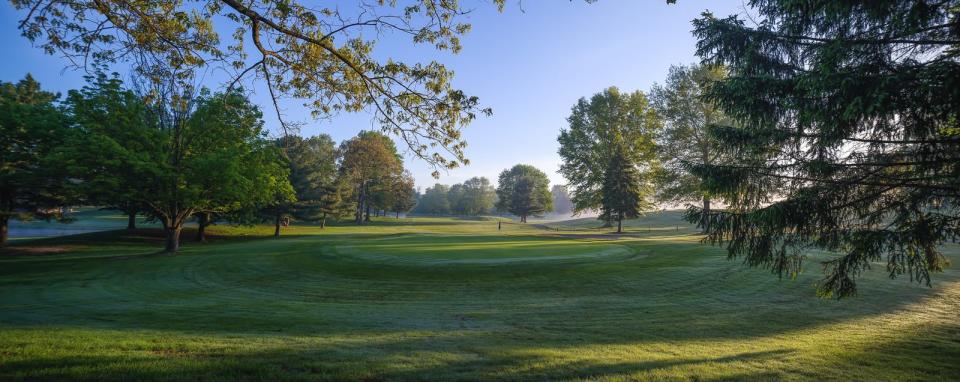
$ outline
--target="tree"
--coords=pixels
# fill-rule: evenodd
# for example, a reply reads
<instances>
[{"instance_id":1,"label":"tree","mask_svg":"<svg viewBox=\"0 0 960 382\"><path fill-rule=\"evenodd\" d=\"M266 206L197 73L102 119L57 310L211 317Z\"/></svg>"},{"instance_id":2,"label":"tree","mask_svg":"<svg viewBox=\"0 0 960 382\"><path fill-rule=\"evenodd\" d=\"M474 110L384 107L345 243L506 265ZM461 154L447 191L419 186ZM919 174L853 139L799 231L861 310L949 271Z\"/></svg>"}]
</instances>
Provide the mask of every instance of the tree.
<instances>
[{"instance_id":1,"label":"tree","mask_svg":"<svg viewBox=\"0 0 960 382\"><path fill-rule=\"evenodd\" d=\"M162 155L162 140L158 130L150 122L145 101L131 90L126 89L116 73L110 76L99 70L92 75L86 77L87 83L81 90L70 90L65 102L65 107L77 133L70 135L71 139L57 150L58 162L68 167L72 177L83 181L78 184L85 203L123 212L128 218L127 230L136 228L136 215L147 211L147 207L141 201L144 180L155 177L154 160Z\"/></svg>"},{"instance_id":2,"label":"tree","mask_svg":"<svg viewBox=\"0 0 960 382\"><path fill-rule=\"evenodd\" d=\"M273 100L278 118L285 129L291 127L281 115L278 100L285 97L300 98L316 117L343 111L371 110L382 128L400 137L414 154L436 167L453 168L467 161L459 128L474 119L478 113L489 114L491 110L480 107L477 98L451 87L453 73L439 62L409 63L382 54L374 48L378 36L390 31L409 36L414 44L427 44L441 51L460 52L460 38L471 26L460 21L467 10L459 2L422 0L399 3L394 1L362 2L355 6L316 6L293 1L270 0L259 2L243 2L235 0L211 0L193 3L164 0L149 2L133 2L110 0L84 0L66 3L37 0L12 0L13 6L24 14L18 27L23 35L48 53L64 55L74 67L98 60L132 62L136 70L150 74L159 82L167 79L151 69L158 64L174 67L179 73L222 69L232 74L226 91L248 80L261 82ZM220 31L231 31L231 38L223 38ZM501 10L506 0L493 0Z\"/></svg>"},{"instance_id":3,"label":"tree","mask_svg":"<svg viewBox=\"0 0 960 382\"><path fill-rule=\"evenodd\" d=\"M290 198L282 189L277 195L277 203L266 206L265 214L275 225L275 236L279 236L282 224L291 220L321 221L321 229L325 226L326 217L331 214L336 215L341 201L337 166L338 154L334 141L328 134L321 135L305 138L294 135L288 135L276 141L276 148L284 150L289 173L289 180L294 197Z\"/></svg>"},{"instance_id":4,"label":"tree","mask_svg":"<svg viewBox=\"0 0 960 382\"><path fill-rule=\"evenodd\" d=\"M692 66L671 66L667 79L663 86L655 84L650 93L652 104L665 123L657 139L662 167L659 179L658 199L663 202L674 203L699 201L707 217L711 209L711 195L707 192L704 179L694 174L689 170L691 166L724 163L732 163L734 160L715 137L709 133L709 126L720 125L732 126L733 122L717 108L715 104L704 99L704 95L712 84L723 79L727 75L724 67L692 65ZM705 228L709 225L706 219L700 223Z\"/></svg>"},{"instance_id":5,"label":"tree","mask_svg":"<svg viewBox=\"0 0 960 382\"><path fill-rule=\"evenodd\" d=\"M247 168L250 172L249 177L258 181L256 186L259 192L253 194L251 207L260 212L260 219L274 223L274 237L280 237L282 226L288 225L291 219L303 215L299 209L305 202L297 199L302 193L292 184L291 180L301 180L291 174L294 169L301 169L297 165L293 165L289 155L285 158L280 147L278 147L272 142L261 140L262 147L258 148L254 152L261 160L247 163Z\"/></svg>"},{"instance_id":6,"label":"tree","mask_svg":"<svg viewBox=\"0 0 960 382\"><path fill-rule=\"evenodd\" d=\"M653 205L647 199L652 192L651 187L645 184L637 167L633 160L622 146L617 146L604 174L602 209L602 213L613 218L617 221L617 233L622 233L622 222L625 218L629 219L638 217L643 210L649 208Z\"/></svg>"},{"instance_id":7,"label":"tree","mask_svg":"<svg viewBox=\"0 0 960 382\"><path fill-rule=\"evenodd\" d=\"M717 18L707 12L694 22L699 54L705 65L727 65L731 75L713 85L706 96L742 126L714 128L714 135L740 159L736 164L697 165L694 172L705 179L709 193L721 196L730 208L720 211L691 208L689 218L693 221L709 220L707 241L726 245L730 258L743 257L748 265L767 267L782 277L800 273L806 248L819 248L837 254L822 263L825 274L818 287L819 295L841 298L857 293L856 276L884 257L890 278L906 274L914 281L930 285L931 272L940 272L947 263L938 245L960 238L960 79L960 30L957 26L958 1L926 2L879 1L805 2L753 0L759 26L751 27L736 16Z\"/></svg>"},{"instance_id":8,"label":"tree","mask_svg":"<svg viewBox=\"0 0 960 382\"><path fill-rule=\"evenodd\" d=\"M602 190L605 172L613 156L615 146L622 145L628 156L635 159L639 164L648 165L641 169L645 172L655 170L655 135L662 123L642 92L622 93L614 86L594 95L589 101L582 97L573 108L571 114L568 118L569 128L561 130L558 140L560 144L559 153L563 162L559 171L568 180L575 212L601 209L603 198ZM603 215L599 217L608 224L612 221L610 216Z\"/></svg>"},{"instance_id":9,"label":"tree","mask_svg":"<svg viewBox=\"0 0 960 382\"><path fill-rule=\"evenodd\" d=\"M484 177L473 177L464 182L462 188L463 189L461 202L462 208L464 214L473 216L487 213L493 209L496 192L488 179Z\"/></svg>"},{"instance_id":10,"label":"tree","mask_svg":"<svg viewBox=\"0 0 960 382\"><path fill-rule=\"evenodd\" d=\"M150 158L156 176L142 181L141 202L149 207L149 215L162 222L165 235L165 252L176 252L180 245L180 236L185 220L199 213L224 214L234 212L250 205L265 205L275 200L279 189L290 189L284 166L277 161L276 151L266 149L271 145L264 137L262 114L237 88L229 92L212 94L205 89L194 93L191 73L178 71L168 66L157 66L152 69L165 75L140 76L135 83L146 104L151 124L160 137L162 149L157 156Z\"/></svg>"},{"instance_id":11,"label":"tree","mask_svg":"<svg viewBox=\"0 0 960 382\"><path fill-rule=\"evenodd\" d=\"M388 205L390 210L394 211L398 220L401 213L406 213L413 209L417 203L417 192L415 186L415 181L411 173L405 171L403 174L394 178L391 184Z\"/></svg>"},{"instance_id":12,"label":"tree","mask_svg":"<svg viewBox=\"0 0 960 382\"><path fill-rule=\"evenodd\" d=\"M417 205L417 212L429 214L437 214L441 215L450 213L450 205L448 197L450 187L439 183L426 189L420 199Z\"/></svg>"},{"instance_id":13,"label":"tree","mask_svg":"<svg viewBox=\"0 0 960 382\"><path fill-rule=\"evenodd\" d=\"M552 200L549 188L549 180L545 173L534 167L529 165L518 164L511 168L502 172L499 176L499 184L496 192L499 198L498 207L501 211L507 211L520 217L522 223L526 223L528 216L538 216L544 213L552 211Z\"/></svg>"},{"instance_id":14,"label":"tree","mask_svg":"<svg viewBox=\"0 0 960 382\"><path fill-rule=\"evenodd\" d=\"M573 204L570 198L567 186L565 185L554 185L551 189L552 201L553 199L554 212L560 215L567 215L573 213Z\"/></svg>"},{"instance_id":15,"label":"tree","mask_svg":"<svg viewBox=\"0 0 960 382\"><path fill-rule=\"evenodd\" d=\"M340 149L341 153L340 174L353 186L356 204L355 219L357 225L369 220L370 211L374 202L383 202L375 199L375 195L386 189L391 178L402 171L402 163L401 158L393 142L386 136L377 132L363 131L356 137L342 143Z\"/></svg>"},{"instance_id":16,"label":"tree","mask_svg":"<svg viewBox=\"0 0 960 382\"><path fill-rule=\"evenodd\" d=\"M450 208L450 212L455 215L466 215L467 205L466 207L465 192L463 184L458 183L449 187L447 194L447 198Z\"/></svg>"},{"instance_id":17,"label":"tree","mask_svg":"<svg viewBox=\"0 0 960 382\"><path fill-rule=\"evenodd\" d=\"M56 163L53 153L66 139L70 133L66 116L55 104L58 95L41 90L39 83L29 75L16 84L0 82L0 246L7 245L8 227L10 218L25 219L37 218L48 219L55 218L62 219L61 209L72 198L61 164Z\"/></svg>"}]
</instances>

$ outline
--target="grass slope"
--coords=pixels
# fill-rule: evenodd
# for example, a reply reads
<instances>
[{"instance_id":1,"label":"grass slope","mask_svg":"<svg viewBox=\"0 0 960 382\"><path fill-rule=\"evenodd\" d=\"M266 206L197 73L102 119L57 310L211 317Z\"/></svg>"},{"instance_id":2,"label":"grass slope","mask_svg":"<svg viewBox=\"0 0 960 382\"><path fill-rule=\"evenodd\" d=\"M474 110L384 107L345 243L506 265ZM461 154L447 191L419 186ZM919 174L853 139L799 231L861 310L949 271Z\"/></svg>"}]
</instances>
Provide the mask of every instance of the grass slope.
<instances>
[{"instance_id":1,"label":"grass slope","mask_svg":"<svg viewBox=\"0 0 960 382\"><path fill-rule=\"evenodd\" d=\"M840 302L815 298L813 284L820 275L814 262L798 280L780 281L763 270L747 269L726 259L724 250L700 245L691 227L666 214L659 217L662 229L645 229L642 220L631 225L632 233L612 240L582 220L545 226L505 224L499 232L495 222L443 218L385 219L367 227L290 227L281 239L256 238L271 228L214 227L215 238L207 245L187 244L178 256L154 255L160 243L153 231L115 231L17 243L0 258L0 379L179 380L650 380L960 380L960 273L955 267L936 276L933 288L886 279L881 266L864 276L860 297ZM955 263L960 259L960 250L955 246L946 249Z\"/></svg>"}]
</instances>

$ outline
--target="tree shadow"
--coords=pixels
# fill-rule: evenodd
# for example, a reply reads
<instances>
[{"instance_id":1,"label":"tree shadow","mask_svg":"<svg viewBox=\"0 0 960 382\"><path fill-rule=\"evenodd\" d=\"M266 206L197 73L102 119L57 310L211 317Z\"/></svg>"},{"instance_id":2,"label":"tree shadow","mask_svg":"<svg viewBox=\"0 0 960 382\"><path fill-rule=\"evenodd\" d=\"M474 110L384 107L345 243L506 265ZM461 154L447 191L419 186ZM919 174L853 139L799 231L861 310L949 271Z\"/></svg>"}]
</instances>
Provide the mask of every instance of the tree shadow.
<instances>
[{"instance_id":1,"label":"tree shadow","mask_svg":"<svg viewBox=\"0 0 960 382\"><path fill-rule=\"evenodd\" d=\"M222 349L218 350L179 348L174 344L147 346L131 349L117 355L86 355L31 357L16 357L0 365L0 377L29 379L33 375L43 375L38 379L69 380L343 380L390 381L454 380L511 381L624 378L672 369L671 373L681 376L706 366L719 367L732 363L777 360L788 356L794 351L783 349L745 352L713 357L693 357L675 356L668 359L651 359L639 357L633 360L612 362L596 359L567 360L543 354L529 354L531 349L522 344L509 344L486 348L470 340L447 347L438 347L436 343L419 338L356 343L339 343L335 346L311 346L293 345L284 349L248 350ZM435 357L443 354L454 355L448 358L441 357L420 363L418 357ZM536 347L551 346L537 343ZM694 370L683 371L691 366Z\"/></svg>"}]
</instances>

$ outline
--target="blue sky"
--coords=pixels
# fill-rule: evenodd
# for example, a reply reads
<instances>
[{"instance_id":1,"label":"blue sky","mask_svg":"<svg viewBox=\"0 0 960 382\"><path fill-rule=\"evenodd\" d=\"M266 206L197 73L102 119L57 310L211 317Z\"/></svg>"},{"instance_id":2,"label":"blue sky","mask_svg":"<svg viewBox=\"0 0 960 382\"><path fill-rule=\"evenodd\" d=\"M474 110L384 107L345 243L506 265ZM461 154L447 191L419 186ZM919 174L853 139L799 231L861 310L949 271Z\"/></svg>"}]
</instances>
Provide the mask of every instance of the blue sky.
<instances>
[{"instance_id":1,"label":"blue sky","mask_svg":"<svg viewBox=\"0 0 960 382\"><path fill-rule=\"evenodd\" d=\"M410 61L437 60L456 72L455 85L469 94L479 96L482 104L494 108L493 117L481 117L463 130L471 165L443 173L437 181L430 176L432 169L423 162L408 156L405 163L415 176L419 187L424 188L437 182L448 184L458 183L473 176L486 176L495 182L500 171L518 163L531 164L545 171L554 183L566 183L557 172L560 164L555 137L564 126L572 105L581 97L587 97L609 86L616 86L624 90L648 90L653 83L662 82L670 65L695 62L695 40L690 33L692 20L708 9L718 16L743 13L742 1L683 1L669 5L663 0L604 0L590 5L580 1L528 0L522 2L522 11L516 1L509 1L506 11L498 13L492 5L477 4L467 19L474 27L462 41L464 49L456 55L423 47L412 48L404 36L387 36L377 49L377 56ZM0 81L16 81L29 72L47 89L63 92L83 86L83 72L65 69L66 62L60 57L47 55L24 39L16 28L20 16L8 3L0 9L0 45L4 46L7 56L0 63ZM292 101L284 106L289 119L308 122L300 133L304 135L327 133L338 141L351 137L361 130L374 128L369 114L341 114L325 120L313 121L306 110ZM264 108L268 128L275 129L278 125L261 89L254 88L254 100ZM205 85L214 89L222 85L218 77L212 73Z\"/></svg>"}]
</instances>

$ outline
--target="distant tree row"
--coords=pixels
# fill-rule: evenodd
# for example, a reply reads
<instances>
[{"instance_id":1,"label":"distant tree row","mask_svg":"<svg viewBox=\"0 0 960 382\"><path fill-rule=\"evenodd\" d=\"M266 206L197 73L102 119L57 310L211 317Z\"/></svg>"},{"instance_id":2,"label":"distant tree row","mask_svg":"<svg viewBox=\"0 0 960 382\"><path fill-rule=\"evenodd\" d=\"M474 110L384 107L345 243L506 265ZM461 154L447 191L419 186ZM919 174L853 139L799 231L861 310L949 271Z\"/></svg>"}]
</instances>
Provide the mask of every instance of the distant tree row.
<instances>
[{"instance_id":1,"label":"distant tree row","mask_svg":"<svg viewBox=\"0 0 960 382\"><path fill-rule=\"evenodd\" d=\"M448 214L474 216L495 213L496 193L489 180L485 177L474 177L462 183L451 186L439 184L427 188L421 196L414 212L421 214L442 215Z\"/></svg>"},{"instance_id":2,"label":"distant tree row","mask_svg":"<svg viewBox=\"0 0 960 382\"><path fill-rule=\"evenodd\" d=\"M263 129L262 112L238 90L216 93L153 81L135 83L134 90L126 88L119 78L101 72L87 77L87 86L70 92L61 102L58 95L41 90L40 85L29 76L16 84L0 82L0 244L6 243L10 219L65 219L63 208L70 205L96 205L121 211L128 216L128 228L134 228L138 214L161 223L166 237L165 251L176 252L180 245L180 234L187 220L197 220L197 241L205 241L205 229L219 220L245 225L268 221L275 225L275 235L292 220L319 221L322 228L327 218L352 215L358 224L369 220L370 213L407 212L416 204L413 177L405 170L392 140L377 132L363 132L337 147L328 135L305 138L291 135L280 139L269 139Z\"/></svg>"},{"instance_id":3,"label":"distant tree row","mask_svg":"<svg viewBox=\"0 0 960 382\"><path fill-rule=\"evenodd\" d=\"M415 212L423 214L443 215L447 214L473 216L488 214L509 213L520 217L521 222L526 222L528 216L541 216L554 210L555 200L565 204L565 214L570 212L570 203L565 186L555 186L551 192L547 175L542 171L532 166L520 164L503 171L498 177L498 186L495 190L486 177L474 177L461 184L450 186L439 184L427 188L419 198Z\"/></svg>"}]
</instances>

